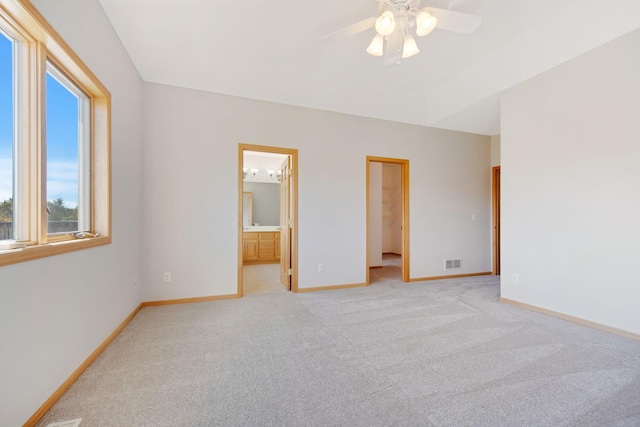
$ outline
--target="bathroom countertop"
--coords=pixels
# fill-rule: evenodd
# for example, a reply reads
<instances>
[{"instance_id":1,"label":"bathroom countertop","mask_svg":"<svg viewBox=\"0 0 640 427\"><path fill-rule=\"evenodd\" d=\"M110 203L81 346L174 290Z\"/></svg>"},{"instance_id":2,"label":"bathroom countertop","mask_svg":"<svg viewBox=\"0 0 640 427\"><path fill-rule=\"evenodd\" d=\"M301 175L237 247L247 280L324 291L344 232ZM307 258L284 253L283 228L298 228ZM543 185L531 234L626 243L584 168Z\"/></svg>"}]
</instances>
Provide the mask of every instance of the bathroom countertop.
<instances>
[{"instance_id":1,"label":"bathroom countertop","mask_svg":"<svg viewBox=\"0 0 640 427\"><path fill-rule=\"evenodd\" d=\"M243 232L276 232L280 231L280 226L251 226L247 227L243 227Z\"/></svg>"}]
</instances>

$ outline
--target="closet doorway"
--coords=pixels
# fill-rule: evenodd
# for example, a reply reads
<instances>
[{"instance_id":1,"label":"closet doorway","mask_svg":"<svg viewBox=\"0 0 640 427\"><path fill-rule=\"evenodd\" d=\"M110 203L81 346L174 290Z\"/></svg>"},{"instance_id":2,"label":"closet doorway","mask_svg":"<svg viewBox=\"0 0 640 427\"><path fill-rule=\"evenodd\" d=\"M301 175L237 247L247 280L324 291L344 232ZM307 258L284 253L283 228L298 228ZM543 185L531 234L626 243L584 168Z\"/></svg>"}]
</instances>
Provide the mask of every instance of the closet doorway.
<instances>
[{"instance_id":1,"label":"closet doorway","mask_svg":"<svg viewBox=\"0 0 640 427\"><path fill-rule=\"evenodd\" d=\"M274 147L244 144L239 144L238 179L238 296L253 293L288 291L298 292L297 231L297 174L298 150Z\"/></svg>"},{"instance_id":2,"label":"closet doorway","mask_svg":"<svg viewBox=\"0 0 640 427\"><path fill-rule=\"evenodd\" d=\"M410 282L409 231L409 160L368 156L366 160L366 247L367 251L366 262L366 285L371 284L372 272L376 280L401 280L405 282Z\"/></svg>"}]
</instances>

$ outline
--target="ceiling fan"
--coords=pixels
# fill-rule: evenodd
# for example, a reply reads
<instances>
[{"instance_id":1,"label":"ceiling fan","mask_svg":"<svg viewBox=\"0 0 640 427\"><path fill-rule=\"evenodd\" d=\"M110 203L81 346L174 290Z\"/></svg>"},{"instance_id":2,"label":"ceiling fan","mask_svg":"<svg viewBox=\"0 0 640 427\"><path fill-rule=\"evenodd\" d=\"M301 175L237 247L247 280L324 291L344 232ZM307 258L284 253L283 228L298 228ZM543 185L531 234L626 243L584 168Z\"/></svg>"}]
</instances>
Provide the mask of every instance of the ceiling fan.
<instances>
[{"instance_id":1,"label":"ceiling fan","mask_svg":"<svg viewBox=\"0 0 640 427\"><path fill-rule=\"evenodd\" d=\"M428 6L420 9L421 0L377 0L379 4L379 15L358 22L322 37L322 43L330 45L349 37L375 27L376 34L366 51L373 56L384 56L384 65L393 65L399 63L401 59L408 58L420 52L414 39L409 30L415 27L416 36L425 36L436 28L466 34L470 34L478 28L482 21L482 17L470 14Z\"/></svg>"}]
</instances>

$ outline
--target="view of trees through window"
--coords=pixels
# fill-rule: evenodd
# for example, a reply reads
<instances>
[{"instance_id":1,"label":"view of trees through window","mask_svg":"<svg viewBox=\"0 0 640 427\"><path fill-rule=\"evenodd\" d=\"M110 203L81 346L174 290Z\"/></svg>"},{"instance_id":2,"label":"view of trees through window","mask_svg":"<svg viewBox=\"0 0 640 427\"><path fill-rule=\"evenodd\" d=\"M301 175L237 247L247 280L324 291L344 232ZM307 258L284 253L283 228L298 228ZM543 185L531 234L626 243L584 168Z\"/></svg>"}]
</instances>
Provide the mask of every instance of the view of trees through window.
<instances>
[{"instance_id":1,"label":"view of trees through window","mask_svg":"<svg viewBox=\"0 0 640 427\"><path fill-rule=\"evenodd\" d=\"M47 202L48 212L48 219L50 232L55 232L72 231L77 230L78 212L78 207L68 207L68 205L61 197ZM8 199L0 202L0 240L12 238L9 230L10 226L13 222L13 198ZM6 230L2 229L2 225L6 225Z\"/></svg>"}]
</instances>

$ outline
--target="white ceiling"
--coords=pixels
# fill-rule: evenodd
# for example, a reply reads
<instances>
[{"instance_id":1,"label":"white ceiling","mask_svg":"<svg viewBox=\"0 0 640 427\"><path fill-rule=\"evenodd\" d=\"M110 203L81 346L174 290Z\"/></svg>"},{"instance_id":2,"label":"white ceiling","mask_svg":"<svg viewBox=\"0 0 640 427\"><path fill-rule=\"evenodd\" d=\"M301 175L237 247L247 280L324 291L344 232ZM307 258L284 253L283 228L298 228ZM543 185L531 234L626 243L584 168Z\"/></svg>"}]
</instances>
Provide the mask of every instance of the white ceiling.
<instances>
[{"instance_id":1,"label":"white ceiling","mask_svg":"<svg viewBox=\"0 0 640 427\"><path fill-rule=\"evenodd\" d=\"M368 55L365 50L374 34L373 29L329 47L320 42L321 36L377 13L377 0L99 0L142 77L146 81L387 120L490 135L499 134L500 92L527 79L635 29L640 27L640 0L423 0L421 4L481 15L484 22L474 34L464 35L438 30L417 40L421 53L395 66L385 67L381 58Z\"/></svg>"}]
</instances>

